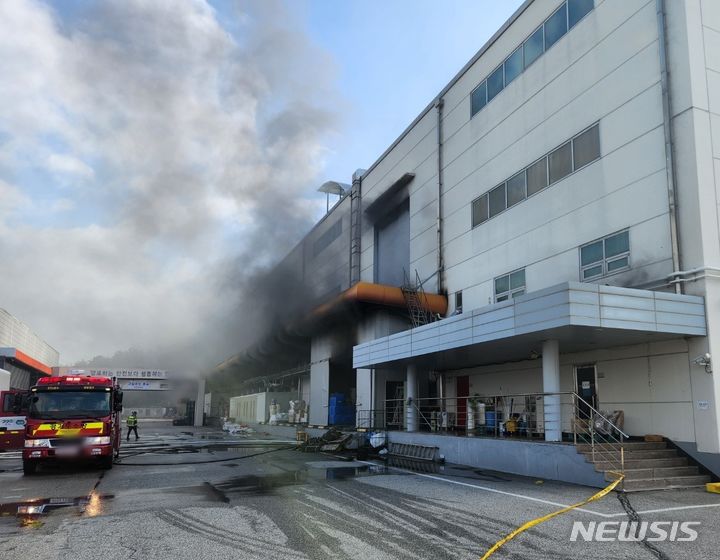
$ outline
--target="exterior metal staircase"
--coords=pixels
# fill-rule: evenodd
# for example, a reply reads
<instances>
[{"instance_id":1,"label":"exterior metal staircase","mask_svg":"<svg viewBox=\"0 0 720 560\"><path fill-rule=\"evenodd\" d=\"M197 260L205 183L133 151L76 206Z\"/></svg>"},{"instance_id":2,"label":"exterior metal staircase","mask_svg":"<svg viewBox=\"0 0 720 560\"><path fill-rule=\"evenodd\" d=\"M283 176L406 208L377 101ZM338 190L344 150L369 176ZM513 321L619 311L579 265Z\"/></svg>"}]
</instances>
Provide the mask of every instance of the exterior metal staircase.
<instances>
[{"instance_id":1,"label":"exterior metal staircase","mask_svg":"<svg viewBox=\"0 0 720 560\"><path fill-rule=\"evenodd\" d=\"M433 322L434 318L429 309L429 305L418 273L416 269L415 274L415 283L411 282L408 272L404 270L404 284L401 288L408 310L410 319L413 327L414 328Z\"/></svg>"}]
</instances>

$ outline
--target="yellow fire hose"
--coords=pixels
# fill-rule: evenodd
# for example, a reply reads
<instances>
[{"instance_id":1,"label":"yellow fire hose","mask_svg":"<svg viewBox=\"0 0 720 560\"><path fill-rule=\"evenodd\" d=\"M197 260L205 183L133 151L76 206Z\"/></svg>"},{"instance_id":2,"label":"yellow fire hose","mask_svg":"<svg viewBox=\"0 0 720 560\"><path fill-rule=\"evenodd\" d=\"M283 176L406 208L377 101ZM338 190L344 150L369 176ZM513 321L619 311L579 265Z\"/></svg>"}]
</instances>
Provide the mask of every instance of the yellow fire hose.
<instances>
[{"instance_id":1,"label":"yellow fire hose","mask_svg":"<svg viewBox=\"0 0 720 560\"><path fill-rule=\"evenodd\" d=\"M530 521L521 526L497 542L482 556L481 560L486 560L505 544L523 532L548 520L579 507L583 506L589 503L600 499L615 489L618 485L624 479L624 475L618 473L618 478L605 488L587 499L583 501L566 507L546 515Z\"/></svg>"}]
</instances>

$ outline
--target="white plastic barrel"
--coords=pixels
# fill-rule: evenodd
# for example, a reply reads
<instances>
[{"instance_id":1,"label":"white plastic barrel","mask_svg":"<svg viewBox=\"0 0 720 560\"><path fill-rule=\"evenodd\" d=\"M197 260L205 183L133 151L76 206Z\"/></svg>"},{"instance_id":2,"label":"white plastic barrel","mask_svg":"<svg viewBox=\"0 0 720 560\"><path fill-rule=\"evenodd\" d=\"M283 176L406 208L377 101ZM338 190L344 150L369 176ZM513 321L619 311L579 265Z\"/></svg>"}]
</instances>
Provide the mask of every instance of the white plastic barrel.
<instances>
[{"instance_id":1,"label":"white plastic barrel","mask_svg":"<svg viewBox=\"0 0 720 560\"><path fill-rule=\"evenodd\" d=\"M485 417L485 413L486 405L483 403L476 403L476 413L475 418L477 426L484 426L486 423Z\"/></svg>"}]
</instances>

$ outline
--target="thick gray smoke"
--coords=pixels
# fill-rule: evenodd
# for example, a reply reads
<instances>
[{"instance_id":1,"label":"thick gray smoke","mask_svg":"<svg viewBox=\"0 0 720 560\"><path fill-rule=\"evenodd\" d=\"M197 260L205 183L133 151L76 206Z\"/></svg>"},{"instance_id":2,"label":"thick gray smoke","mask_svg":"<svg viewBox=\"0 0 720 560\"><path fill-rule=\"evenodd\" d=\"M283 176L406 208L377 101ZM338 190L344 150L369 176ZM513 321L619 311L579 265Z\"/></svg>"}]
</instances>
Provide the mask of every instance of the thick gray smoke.
<instances>
[{"instance_id":1,"label":"thick gray smoke","mask_svg":"<svg viewBox=\"0 0 720 560\"><path fill-rule=\"evenodd\" d=\"M312 199L313 187L319 183L328 135L336 124L332 61L299 31L302 27L279 1L241 3L219 14L205 0L107 0L102 2L52 5L26 0L0 3L0 208L1 305L27 322L61 352L61 361L68 363L129 348L139 349L115 358L133 362L123 365L198 370L240 349L257 330L247 327L252 279L278 261L311 225L325 201Z\"/></svg>"}]
</instances>

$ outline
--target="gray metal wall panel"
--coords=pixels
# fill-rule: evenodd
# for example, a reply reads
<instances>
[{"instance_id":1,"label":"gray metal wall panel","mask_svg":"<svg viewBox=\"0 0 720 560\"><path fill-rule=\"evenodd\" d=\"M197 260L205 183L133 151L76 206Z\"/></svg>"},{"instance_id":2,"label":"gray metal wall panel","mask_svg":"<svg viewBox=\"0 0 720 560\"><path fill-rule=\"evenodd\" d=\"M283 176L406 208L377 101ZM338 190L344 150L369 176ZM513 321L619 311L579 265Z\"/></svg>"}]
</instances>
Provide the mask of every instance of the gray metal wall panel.
<instances>
[{"instance_id":1,"label":"gray metal wall panel","mask_svg":"<svg viewBox=\"0 0 720 560\"><path fill-rule=\"evenodd\" d=\"M410 275L410 221L409 206L406 202L400 209L385 220L376 225L376 259L375 268L376 282L393 286L401 286L404 282L404 273L408 273L414 281L414 273Z\"/></svg>"}]
</instances>

